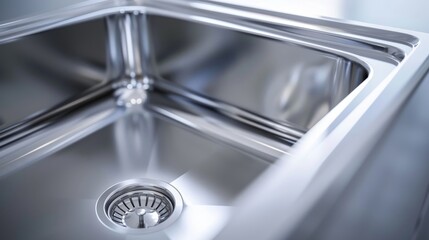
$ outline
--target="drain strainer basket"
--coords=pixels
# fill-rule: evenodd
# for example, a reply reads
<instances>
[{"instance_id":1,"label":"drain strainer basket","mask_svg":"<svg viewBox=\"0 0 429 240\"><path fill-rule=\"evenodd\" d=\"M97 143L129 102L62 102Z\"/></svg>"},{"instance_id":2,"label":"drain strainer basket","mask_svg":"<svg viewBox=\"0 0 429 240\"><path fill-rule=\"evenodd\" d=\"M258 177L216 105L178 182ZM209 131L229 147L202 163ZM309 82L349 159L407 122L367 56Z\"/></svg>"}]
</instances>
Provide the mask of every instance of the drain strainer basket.
<instances>
[{"instance_id":1,"label":"drain strainer basket","mask_svg":"<svg viewBox=\"0 0 429 240\"><path fill-rule=\"evenodd\" d=\"M175 221L179 216L183 208L183 202L179 192L172 186L165 182L148 179L132 179L116 184L105 191L98 200L96 206L96 212L99 219L104 225L112 230L122 233L138 234L155 232L163 229Z\"/></svg>"}]
</instances>

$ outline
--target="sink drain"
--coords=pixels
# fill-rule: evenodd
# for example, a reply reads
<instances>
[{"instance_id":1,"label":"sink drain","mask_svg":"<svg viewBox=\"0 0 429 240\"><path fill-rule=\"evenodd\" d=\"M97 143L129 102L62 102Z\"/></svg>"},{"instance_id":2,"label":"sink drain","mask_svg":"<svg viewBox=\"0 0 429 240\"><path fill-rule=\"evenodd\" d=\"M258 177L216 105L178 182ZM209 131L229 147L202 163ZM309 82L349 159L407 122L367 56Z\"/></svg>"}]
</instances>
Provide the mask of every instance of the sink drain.
<instances>
[{"instance_id":1,"label":"sink drain","mask_svg":"<svg viewBox=\"0 0 429 240\"><path fill-rule=\"evenodd\" d=\"M165 182L146 179L133 179L116 184L111 187L102 194L98 200L96 206L97 216L104 225L115 231L123 233L149 233L161 230L175 221L179 216L183 207L182 199L178 191L173 187Z\"/></svg>"}]
</instances>

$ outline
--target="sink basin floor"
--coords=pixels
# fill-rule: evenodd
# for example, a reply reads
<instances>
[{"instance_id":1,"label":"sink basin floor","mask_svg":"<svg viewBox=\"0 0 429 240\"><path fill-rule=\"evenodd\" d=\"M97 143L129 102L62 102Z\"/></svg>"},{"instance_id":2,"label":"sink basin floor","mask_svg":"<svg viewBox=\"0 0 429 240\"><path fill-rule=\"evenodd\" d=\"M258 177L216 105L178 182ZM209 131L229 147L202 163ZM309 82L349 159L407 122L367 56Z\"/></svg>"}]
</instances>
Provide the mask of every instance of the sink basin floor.
<instances>
[{"instance_id":1,"label":"sink basin floor","mask_svg":"<svg viewBox=\"0 0 429 240\"><path fill-rule=\"evenodd\" d=\"M0 183L2 191L0 201L2 218L1 222L2 230L0 234L1 239L131 239L135 237L146 239L186 239L191 235L196 238L209 239L226 221L235 197L268 166L266 162L238 151L225 145L220 145L165 121L144 113L134 113L125 116L116 122L32 165L4 177ZM165 230L150 235L130 236L113 232L102 225L97 218L95 210L96 201L103 191L114 184L131 178L147 178L165 181L176 187L183 197L185 207L179 219Z\"/></svg>"}]
</instances>

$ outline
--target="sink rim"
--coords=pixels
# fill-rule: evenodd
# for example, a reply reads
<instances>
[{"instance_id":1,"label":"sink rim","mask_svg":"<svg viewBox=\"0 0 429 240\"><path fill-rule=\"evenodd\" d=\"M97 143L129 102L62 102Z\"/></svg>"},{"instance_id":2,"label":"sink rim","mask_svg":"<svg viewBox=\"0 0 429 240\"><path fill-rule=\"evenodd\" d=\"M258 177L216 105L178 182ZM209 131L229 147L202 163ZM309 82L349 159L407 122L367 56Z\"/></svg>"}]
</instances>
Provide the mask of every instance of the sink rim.
<instances>
[{"instance_id":1,"label":"sink rim","mask_svg":"<svg viewBox=\"0 0 429 240\"><path fill-rule=\"evenodd\" d=\"M368 96L379 87L386 78L391 78L404 64L413 60L419 62L427 53L423 50L429 38L428 34L390 28L381 29L369 24L342 22L338 20L306 17L251 8L242 6L223 3L210 3L205 1L175 2L167 0L155 1L150 0L140 3L126 0L118 3L109 1L91 2L73 5L54 12L48 12L0 24L0 44L15 40L25 36L69 25L120 13L147 13L212 25L278 40L316 51L325 51L330 54L348 59L366 69L368 73L367 79L355 89L304 135L309 135L318 141L311 141L307 149L312 149L311 145L318 145L314 142L320 142L335 129L360 105L370 106L366 103L363 103ZM263 24L268 24L300 30L304 29L341 40L350 41L349 45L356 42L375 49L369 56L374 56L374 58L360 55L363 49L338 50L331 46L311 42L312 39L295 39L289 36L280 36L278 31L273 33ZM98 88L105 88L116 89L123 85L114 83L101 84ZM392 55L390 47L400 50L404 58L387 57ZM254 31L248 26L258 27L258 24L265 27ZM245 25L252 21L257 22L252 25ZM11 135L7 131L0 136L7 134ZM415 71L419 69L410 67ZM221 19L226 17L226 21ZM382 33L386 35L376 35ZM412 75L412 70L408 76Z\"/></svg>"},{"instance_id":2,"label":"sink rim","mask_svg":"<svg viewBox=\"0 0 429 240\"><path fill-rule=\"evenodd\" d=\"M242 228L259 230L256 234L270 233L280 233L279 224L286 227L281 233L291 234L294 228L298 226L306 213L312 207L328 193L335 195L343 186L338 185L339 180L347 180L350 176L356 173L360 165L364 163L365 157L388 124L419 82L429 65L429 35L422 33L385 27L377 27L372 25L353 22L345 23L338 20L331 20L293 16L292 20L307 22L311 19L320 21L319 26L326 32L330 31L338 36L343 36L349 39L357 38L366 43L376 43L382 45L388 43L403 50L405 57L401 62L387 62L360 56L326 47L322 48L354 60L369 70L369 78L332 110L315 126L309 130L293 149L293 156L283 158L275 168L282 170L282 176L278 170L269 169L255 186L259 184L281 186L286 188L293 187L296 191L292 194L284 195L282 209L290 209L289 216L277 216L264 223L268 226L253 228L252 223L239 221L248 217L245 213L236 215L221 236L240 236L245 239L245 236L235 234L255 234L255 232L235 231L236 223L240 223ZM142 10L146 12L149 8L138 5L130 6L132 1L124 1L117 5L104 2L75 6L53 13L24 19L0 25L0 42L6 42L16 38L57 27L97 17L113 12ZM198 3L208 6L226 6L202 1L175 3L168 1L162 1L157 5L149 0L148 4L154 4L153 8L170 4L189 10L200 11ZM360 31L368 30L368 34L383 33L398 33L402 38L398 40L383 36L383 39L376 39L369 36L361 36L352 30L355 26ZM258 14L267 15L279 15L270 11L257 10ZM329 171L320 171L321 166L330 163ZM355 153L345 160L342 156L348 151ZM247 8L235 6L229 8L247 11L251 11ZM292 179L300 179L300 185L291 185ZM240 208L242 212L249 208L250 202ZM363 138L355 139L361 131L366 133ZM322 179L319 183L311 182L313 178ZM222 14L213 9L211 15ZM278 224L272 225L267 225L276 219ZM321 47L306 42L306 46ZM286 20L292 15L282 14ZM341 33L342 26L347 33ZM250 187L248 193L252 193L253 187ZM253 204L262 199L254 199ZM270 206L279 206L273 202ZM276 23L280 25L285 25L281 22ZM158 10L164 13L167 10ZM93 9L98 9L96 14ZM82 18L82 13L87 15ZM338 165L332 163L343 163ZM271 21L276 22L276 18Z\"/></svg>"},{"instance_id":3,"label":"sink rim","mask_svg":"<svg viewBox=\"0 0 429 240\"><path fill-rule=\"evenodd\" d=\"M379 46L389 46L384 39L378 40L353 34L350 25L330 20L321 20L318 25L313 26L315 19L255 9L224 4L210 4L204 1L182 2L174 2L167 1L148 1L137 5L131 1L123 1L118 4L107 1L74 5L59 11L34 16L6 23L0 25L0 44L22 37L51 29L94 19L117 13L147 13L198 22L270 38L280 40L289 44L294 44L317 51L325 51L330 54L348 59L364 68L368 73L367 79L341 102L350 102L346 105L357 104L355 95L360 96L359 92L370 82L375 85L390 74L392 66L400 64L399 59L393 60L387 57L383 60L370 58L358 55L361 51L356 52L351 51L337 50L331 47L313 43L309 41L280 36L263 29L257 29L253 31L246 26L246 22L257 21L256 25L266 23L295 28L299 30L314 26L307 30L314 31L318 28L318 32L350 41L357 41L362 44L366 44L375 48ZM390 39L395 42L399 42L403 48L402 52L407 58L413 51L408 48L418 46L418 38L406 33L395 33L399 36L393 34L396 38ZM325 129L332 129L339 122L345 118L346 108L337 106L329 114L338 116L332 118L332 124ZM369 36L375 32L384 30L368 28L361 25ZM218 19L225 16L229 17L224 21ZM302 26L298 21L302 21L306 25ZM343 29L335 29L339 24ZM235 21L232 25L227 21ZM290 21L285 23L281 20ZM230 10L225 13L225 9ZM267 16L272 18L265 19ZM387 51L390 49L381 49Z\"/></svg>"}]
</instances>

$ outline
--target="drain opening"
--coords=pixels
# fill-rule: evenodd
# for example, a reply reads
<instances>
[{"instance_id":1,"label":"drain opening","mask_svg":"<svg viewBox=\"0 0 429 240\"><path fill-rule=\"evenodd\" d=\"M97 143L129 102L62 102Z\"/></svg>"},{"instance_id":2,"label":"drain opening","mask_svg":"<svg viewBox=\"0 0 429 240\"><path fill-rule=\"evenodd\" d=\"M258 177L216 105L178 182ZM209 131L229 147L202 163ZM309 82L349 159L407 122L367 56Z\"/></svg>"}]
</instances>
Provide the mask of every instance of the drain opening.
<instances>
[{"instance_id":1,"label":"drain opening","mask_svg":"<svg viewBox=\"0 0 429 240\"><path fill-rule=\"evenodd\" d=\"M97 209L97 215L102 223L110 229L123 233L147 233L161 230L166 227L177 219L181 212L183 207L183 203L179 192L172 186L164 182L146 179L134 179L116 184L104 192L97 202L96 211Z\"/></svg>"},{"instance_id":2,"label":"drain opening","mask_svg":"<svg viewBox=\"0 0 429 240\"><path fill-rule=\"evenodd\" d=\"M149 228L157 225L165 221L170 216L174 209L174 207L170 198L161 192L154 191L146 189L123 194L113 201L109 207L108 214L110 219L111 219L118 224L124 227L137 228Z\"/></svg>"}]
</instances>

